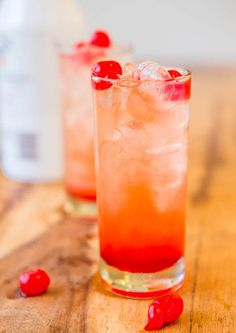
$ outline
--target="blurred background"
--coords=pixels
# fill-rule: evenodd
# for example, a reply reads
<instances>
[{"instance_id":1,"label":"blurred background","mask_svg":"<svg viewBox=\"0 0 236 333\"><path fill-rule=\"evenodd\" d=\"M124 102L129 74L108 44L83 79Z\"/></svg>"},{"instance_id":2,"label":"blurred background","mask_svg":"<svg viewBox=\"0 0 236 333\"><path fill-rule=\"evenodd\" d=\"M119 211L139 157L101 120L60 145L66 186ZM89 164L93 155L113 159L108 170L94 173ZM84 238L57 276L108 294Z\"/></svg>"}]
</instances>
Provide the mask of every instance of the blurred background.
<instances>
[{"instance_id":1,"label":"blurred background","mask_svg":"<svg viewBox=\"0 0 236 333\"><path fill-rule=\"evenodd\" d=\"M202 0L191 2L187 0L158 0L115 1L103 0L98 1L86 0L0 0L0 145L2 153L2 171L9 178L22 181L37 182L63 179L65 159L63 149L64 141L62 132L66 130L66 122L59 116L62 109L62 85L69 87L67 93L81 94L78 104L74 109L92 109L90 92L90 79L91 65L99 61L99 53L95 49L104 46L96 44L93 52L93 34L98 29L104 30L116 45L132 45L134 53L131 57L137 62L152 60L164 65L186 66L193 70L197 68L232 68L236 63L236 45L235 41L236 29L236 2L232 0ZM70 46L70 51L82 55L77 60L78 67L75 71L73 63L61 62L59 54L64 52L65 46ZM74 123L75 137L78 130L78 124L82 125L81 132L88 126L83 123L84 115L81 121ZM87 51L76 50L77 42L86 41ZM106 48L109 54L110 43L103 49L103 59L106 59ZM72 127L68 131L72 138ZM70 80L67 74L70 67ZM73 88L71 82L77 82ZM114 54L117 59L121 61L118 55ZM85 69L86 75L81 77ZM82 81L85 91L82 90ZM60 71L63 66L64 72Z\"/></svg>"},{"instance_id":2,"label":"blurred background","mask_svg":"<svg viewBox=\"0 0 236 333\"><path fill-rule=\"evenodd\" d=\"M98 1L86 0L80 0L79 2L86 17L86 23L89 30L99 27L108 29L111 33L115 40L128 42L132 41L135 49L135 54L138 58L143 59L153 57L163 63L170 63L189 66L193 65L197 66L204 65L222 65L236 63L236 45L235 41L236 33L236 0L201 0L195 1L181 0L177 1L171 0L122 0L116 1L102 0Z\"/></svg>"},{"instance_id":3,"label":"blurred background","mask_svg":"<svg viewBox=\"0 0 236 333\"><path fill-rule=\"evenodd\" d=\"M93 137L93 116L91 92L91 66L101 60L101 54L109 59L113 43L106 46L92 43L95 29L104 29L115 43L121 45L132 44L136 62L154 60L161 64L189 67L193 74L191 93L190 156L188 208L189 232L187 244L188 290L192 290L187 303L191 307L190 326L186 326L186 332L195 320L199 320L199 329L205 327L207 333L212 322L213 331L226 317L225 332L235 332L235 326L227 326L230 321L229 312L235 319L232 286L235 286L235 225L236 189L235 166L236 100L235 96L236 76L236 0L117 0L0 0L0 271L4 272L0 286L9 299L0 298L0 311L1 332L18 332L23 322L29 324L32 332L32 323L39 321L39 332L42 326L42 313L54 314L54 320L45 318L44 323L52 323L58 332L65 329L63 318L65 298L59 299L56 304L64 306L56 312L55 302L51 302L52 309L35 299L38 307L33 314L31 302L25 322L21 303L16 295L16 276L22 271L39 263L46 268L55 268L53 272L56 286L68 283L67 271L81 277L82 285L77 285L71 294L71 284L68 284L68 294L73 296L68 308L71 315L71 304L78 305L74 300L74 290L79 292L86 286L86 295L97 288L90 288L80 270L94 262L90 257L90 242L97 237L88 233L88 241L82 243L84 230L81 239L81 254L76 253L79 241L77 230L68 223L60 229L61 222L68 222L70 215L91 221L97 219ZM189 99L189 90L184 84L183 95L187 104ZM2 263L1 258L16 250L13 256ZM99 310L104 299L96 296ZM39 236L54 227L53 232L46 234L46 239ZM70 46L68 53L61 46L65 44ZM9 326L1 319L10 317ZM51 294L50 299L61 295L57 292ZM86 41L82 47L77 45L78 41ZM80 315L75 314L76 326ZM196 303L196 314L191 311ZM12 318L7 306L12 307ZM12 329L11 323L17 325L16 330ZM222 315L223 305L227 314ZM199 296L195 298L195 288ZM74 321L67 319L68 325ZM37 238L38 242L29 242Z\"/></svg>"}]
</instances>

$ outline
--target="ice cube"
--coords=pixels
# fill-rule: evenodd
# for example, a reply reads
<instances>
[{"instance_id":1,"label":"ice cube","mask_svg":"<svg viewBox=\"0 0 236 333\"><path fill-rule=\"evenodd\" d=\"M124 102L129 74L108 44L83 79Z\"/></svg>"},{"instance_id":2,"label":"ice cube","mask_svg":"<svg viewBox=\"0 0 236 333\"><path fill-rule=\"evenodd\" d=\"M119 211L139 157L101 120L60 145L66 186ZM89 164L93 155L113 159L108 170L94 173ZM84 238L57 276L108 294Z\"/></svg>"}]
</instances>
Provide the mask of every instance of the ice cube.
<instances>
[{"instance_id":1,"label":"ice cube","mask_svg":"<svg viewBox=\"0 0 236 333\"><path fill-rule=\"evenodd\" d=\"M134 71L135 73L136 68L135 64L131 63L126 63L124 66L123 76L128 77L133 77Z\"/></svg>"},{"instance_id":2,"label":"ice cube","mask_svg":"<svg viewBox=\"0 0 236 333\"><path fill-rule=\"evenodd\" d=\"M129 87L137 85L137 82L135 82L134 77L134 73L136 69L136 68L135 64L130 63L126 63L124 66L122 75L120 77L119 84L120 86Z\"/></svg>"},{"instance_id":3,"label":"ice cube","mask_svg":"<svg viewBox=\"0 0 236 333\"><path fill-rule=\"evenodd\" d=\"M171 79L171 77L168 71L163 67L157 63L152 61L147 61L142 63L141 63L137 66L135 71L134 74L134 78L140 80L146 80L150 79L155 80L166 80Z\"/></svg>"}]
</instances>

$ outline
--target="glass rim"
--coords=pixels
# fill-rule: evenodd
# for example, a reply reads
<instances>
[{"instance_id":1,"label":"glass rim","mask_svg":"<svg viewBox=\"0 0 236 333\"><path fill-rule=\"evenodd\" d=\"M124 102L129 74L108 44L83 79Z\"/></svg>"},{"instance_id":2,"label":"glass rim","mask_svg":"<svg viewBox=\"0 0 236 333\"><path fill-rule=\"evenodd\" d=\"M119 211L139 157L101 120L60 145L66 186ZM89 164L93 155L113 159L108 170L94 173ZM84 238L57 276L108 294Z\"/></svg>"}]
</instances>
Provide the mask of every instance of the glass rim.
<instances>
[{"instance_id":1,"label":"glass rim","mask_svg":"<svg viewBox=\"0 0 236 333\"><path fill-rule=\"evenodd\" d=\"M150 78L152 77L142 80L138 80L140 79L126 76L121 77L123 76L121 74L120 78L116 79L112 79L105 77L105 78L98 75L92 72L91 75L91 79L94 81L100 81L107 82L112 84L116 84L121 86L130 87L128 86L130 85L124 84L128 82L132 84L130 86L142 84L145 83L154 83L163 84L173 82L183 83L191 79L192 75L192 73L188 68L184 67L176 66L171 66L167 65L165 66L161 66L165 69L170 70L170 69L175 70L179 70L181 74L180 76L167 79L157 78L159 79Z\"/></svg>"}]
</instances>

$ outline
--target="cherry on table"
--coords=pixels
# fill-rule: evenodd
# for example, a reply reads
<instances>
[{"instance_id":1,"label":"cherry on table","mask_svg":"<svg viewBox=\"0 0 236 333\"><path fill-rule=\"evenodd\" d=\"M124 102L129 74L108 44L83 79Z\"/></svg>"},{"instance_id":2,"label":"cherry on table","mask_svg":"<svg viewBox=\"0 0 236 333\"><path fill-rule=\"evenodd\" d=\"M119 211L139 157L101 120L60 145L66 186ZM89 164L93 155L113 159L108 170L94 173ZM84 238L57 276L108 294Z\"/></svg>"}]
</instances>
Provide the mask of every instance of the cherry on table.
<instances>
[{"instance_id":1,"label":"cherry on table","mask_svg":"<svg viewBox=\"0 0 236 333\"><path fill-rule=\"evenodd\" d=\"M150 304L148 312L148 322L144 329L147 331L156 330L160 329L162 327L166 324L169 324L174 322L179 318L183 311L184 307L183 299L178 294L174 293L169 293L171 294L164 295L159 297L154 301Z\"/></svg>"},{"instance_id":2,"label":"cherry on table","mask_svg":"<svg viewBox=\"0 0 236 333\"><path fill-rule=\"evenodd\" d=\"M164 310L159 305L158 308L154 302L149 306L148 315L148 322L144 328L146 331L150 331L157 330L163 327L165 323L164 318Z\"/></svg>"},{"instance_id":3,"label":"cherry on table","mask_svg":"<svg viewBox=\"0 0 236 333\"><path fill-rule=\"evenodd\" d=\"M160 302L162 303L162 306L164 306L165 312L165 316L164 320L166 324L167 324L171 323L175 321L179 318L183 311L184 307L183 298L182 300L181 296L175 293L171 293L171 294L163 296L162 297Z\"/></svg>"},{"instance_id":4,"label":"cherry on table","mask_svg":"<svg viewBox=\"0 0 236 333\"><path fill-rule=\"evenodd\" d=\"M34 296L39 295L43 293L47 290L50 283L50 279L48 275L44 270L40 269L34 269L36 270L31 270L27 271L20 276L20 281L19 281L21 293L25 296Z\"/></svg>"}]
</instances>

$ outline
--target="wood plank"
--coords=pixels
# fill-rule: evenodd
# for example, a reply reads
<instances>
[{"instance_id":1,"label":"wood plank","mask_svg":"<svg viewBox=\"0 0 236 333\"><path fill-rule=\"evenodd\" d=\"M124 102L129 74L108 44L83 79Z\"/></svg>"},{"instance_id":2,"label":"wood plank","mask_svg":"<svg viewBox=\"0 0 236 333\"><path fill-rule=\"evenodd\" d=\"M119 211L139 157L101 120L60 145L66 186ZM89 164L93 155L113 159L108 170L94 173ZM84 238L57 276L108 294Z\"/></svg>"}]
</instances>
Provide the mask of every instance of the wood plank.
<instances>
[{"instance_id":1,"label":"wood plank","mask_svg":"<svg viewBox=\"0 0 236 333\"><path fill-rule=\"evenodd\" d=\"M5 199L5 208L2 209L0 227L0 257L5 255L17 247L38 236L46 230L53 224L61 220L64 214L63 208L65 199L65 194L60 184L56 184L54 185L24 185L20 186L13 191L10 199Z\"/></svg>"},{"instance_id":2,"label":"wood plank","mask_svg":"<svg viewBox=\"0 0 236 333\"><path fill-rule=\"evenodd\" d=\"M3 177L0 172L0 222L3 215L14 206L15 203L22 198L27 191L30 187L30 185L25 185L15 182L9 180Z\"/></svg>"},{"instance_id":3,"label":"wood plank","mask_svg":"<svg viewBox=\"0 0 236 333\"><path fill-rule=\"evenodd\" d=\"M76 332L83 332L84 322L85 304L89 286L89 282L92 275L96 270L96 264L97 250L93 249L97 246L96 229L96 225L82 224L75 222L64 221L64 222L54 227L42 237L22 247L11 255L1 261L0 274L0 324L0 332L66 332L71 326L70 322L73 313L75 318L72 327L76 327ZM19 273L29 267L39 267L41 266L49 272L52 279L52 284L49 292L43 296L29 299L25 299L18 296L17 285L18 277Z\"/></svg>"},{"instance_id":4,"label":"wood plank","mask_svg":"<svg viewBox=\"0 0 236 333\"><path fill-rule=\"evenodd\" d=\"M0 185L5 184L0 193L1 204L0 209L1 218L0 229L0 282L0 333L35 333L39 332L102 333L110 332L125 333L141 333L145 322L149 301L129 300L109 294L100 284L97 272L98 246L96 225L70 219L63 213L64 195L61 185L37 185L26 187L0 179ZM235 95L236 71L231 69L215 70L195 70L194 75L190 135L190 163L188 207L188 224L186 250L187 275L184 287L181 291L185 302L185 311L178 323L165 328L161 332L178 333L236 333L236 288L235 284L236 278L236 226L235 222L236 202L235 190L236 186L235 168L236 164L236 99ZM17 285L19 273L32 266L40 266L48 270L52 278L52 284L47 294L39 297L25 299L18 296Z\"/></svg>"},{"instance_id":5,"label":"wood plank","mask_svg":"<svg viewBox=\"0 0 236 333\"><path fill-rule=\"evenodd\" d=\"M236 183L235 171L236 163L235 116L236 100L234 95L235 85L235 71L230 71L223 73L219 73L218 77L212 74L211 81L208 77L208 85L213 92L213 98L209 100L209 106L206 113L195 119L202 122L209 117L205 144L202 144L202 152L201 156L203 169L198 186L192 196L191 222L198 223L199 232L198 236L199 244L197 252L196 273L194 279L193 302L193 312L190 332L236 332L236 302L235 298L236 290L234 282L236 278L236 249L235 245L236 233L235 217L236 207L235 187ZM195 161L193 167L198 165L196 151L193 151Z\"/></svg>"}]
</instances>

